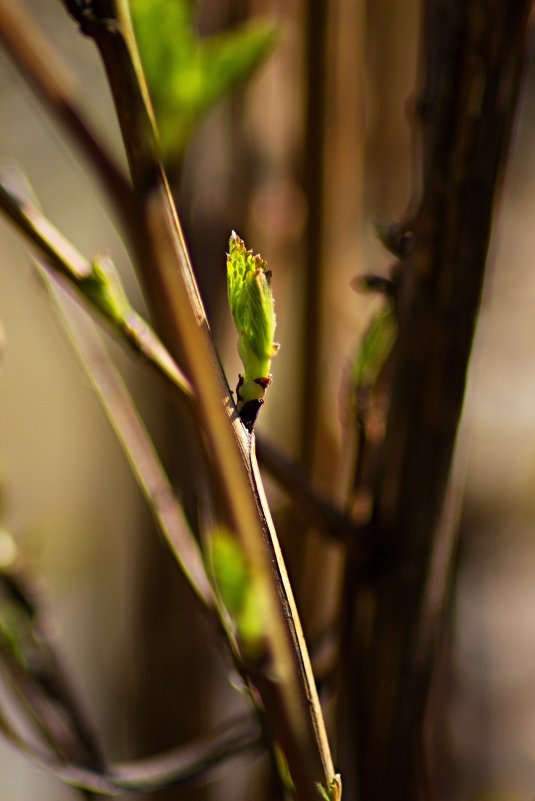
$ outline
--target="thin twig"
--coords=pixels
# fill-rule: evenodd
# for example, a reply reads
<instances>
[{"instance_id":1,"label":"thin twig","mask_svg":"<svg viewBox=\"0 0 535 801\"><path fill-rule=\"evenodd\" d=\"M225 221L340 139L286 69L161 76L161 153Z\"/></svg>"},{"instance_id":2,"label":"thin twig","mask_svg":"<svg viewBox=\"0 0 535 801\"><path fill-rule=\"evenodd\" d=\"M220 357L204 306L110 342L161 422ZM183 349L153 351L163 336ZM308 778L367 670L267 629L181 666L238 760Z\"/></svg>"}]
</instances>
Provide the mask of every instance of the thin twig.
<instances>
[{"instance_id":1,"label":"thin twig","mask_svg":"<svg viewBox=\"0 0 535 801\"><path fill-rule=\"evenodd\" d=\"M115 209L130 233L135 225L134 212L135 199L130 182L76 104L76 94L79 89L73 76L57 50L38 25L22 0L0 0L0 39L30 87L42 101L47 109L53 114L73 137L81 150L85 154L114 204Z\"/></svg>"},{"instance_id":2,"label":"thin twig","mask_svg":"<svg viewBox=\"0 0 535 801\"><path fill-rule=\"evenodd\" d=\"M211 605L212 595L195 539L188 527L151 445L118 374L104 367L104 355L96 340L90 343L88 329L78 328L80 340L84 335L86 344L85 355L93 364L98 391L113 405L117 432L127 449L137 477L144 491L151 500L151 505L161 529L191 586L202 600ZM16 193L0 179L0 205L40 250L48 263L73 285L88 304L106 318L113 330L137 353L141 353L147 361L170 381L181 397L191 401L192 393L191 386L159 339L148 325L127 303L119 318L110 311L108 304L99 302L99 296L89 289L95 266L86 260L57 230L44 216L36 205L19 188Z\"/></svg>"},{"instance_id":3,"label":"thin twig","mask_svg":"<svg viewBox=\"0 0 535 801\"><path fill-rule=\"evenodd\" d=\"M56 48L37 25L22 0L0 0L0 39L31 88L42 101L47 109L65 126L90 162L111 199L135 249L137 262L141 262L145 255L146 244L140 223L136 197L128 180L102 143L88 120L76 104L76 84ZM344 523L341 513L326 499L320 497L309 482L302 481L297 501L310 519L310 511L314 514L313 524L326 534L338 538L346 527L350 536L352 527L350 518ZM296 468L275 451L274 447L266 445L259 452L259 460L263 461L262 453L266 453L266 467L283 486L292 486Z\"/></svg>"},{"instance_id":4,"label":"thin twig","mask_svg":"<svg viewBox=\"0 0 535 801\"><path fill-rule=\"evenodd\" d=\"M0 732L6 740L39 766L59 779L77 788L100 794L115 796L121 793L152 793L213 778L215 772L224 770L223 765L233 758L260 745L261 739L258 724L250 717L230 721L221 726L220 730L197 741L156 756L130 763L111 764L102 771L63 761L39 748L20 734L0 707Z\"/></svg>"},{"instance_id":5,"label":"thin twig","mask_svg":"<svg viewBox=\"0 0 535 801\"><path fill-rule=\"evenodd\" d=\"M72 689L70 680L65 671L53 637L39 587L28 569L16 544L10 544L11 557L2 564L0 575L2 599L17 611L17 633L12 648L7 641L0 642L0 669L34 730L41 737L37 740L14 722L14 708L12 702L4 704L4 691L0 696L0 732L11 744L61 780L71 783L87 797L92 793L153 792L211 777L215 768L242 752L261 745L260 729L251 715L233 719L208 736L166 753L129 763L112 765L106 763L93 729Z\"/></svg>"},{"instance_id":6,"label":"thin twig","mask_svg":"<svg viewBox=\"0 0 535 801\"><path fill-rule=\"evenodd\" d=\"M94 297L88 294L86 281L92 274L92 265L52 224L30 198L13 184L13 174L0 173L0 206L17 226L38 249L48 265L55 269L77 289L85 303L106 316L106 309L96 306ZM267 469L282 485L296 490L296 500L306 512L308 520L312 515L314 524L328 535L333 537L359 535L351 521L327 499L322 497L305 477L301 476L296 466L286 460L267 442L259 437L258 443L261 457ZM115 321L107 318L114 332L137 354L141 354L148 363L162 376L172 389L174 398L191 408L193 404L193 390L191 384L149 324L132 310L124 319L122 326L118 327Z\"/></svg>"},{"instance_id":7,"label":"thin twig","mask_svg":"<svg viewBox=\"0 0 535 801\"><path fill-rule=\"evenodd\" d=\"M6 678L39 731L61 758L75 761L98 770L103 770L105 762L101 745L73 687L57 648L38 584L25 564L21 553L14 541L10 539L9 548L10 558L3 561L0 571L0 608L6 611L8 629L2 628L0 639L0 667ZM16 621L10 629L10 619ZM4 539L10 536L4 532Z\"/></svg>"},{"instance_id":8,"label":"thin twig","mask_svg":"<svg viewBox=\"0 0 535 801\"><path fill-rule=\"evenodd\" d=\"M361 549L361 563L366 561L367 542L364 529L354 522L352 518L314 487L307 472L292 461L284 457L280 451L262 437L256 436L256 448L259 462L290 496L295 507L297 516L307 525L322 530L334 539L345 543L354 542L356 550Z\"/></svg>"},{"instance_id":9,"label":"thin twig","mask_svg":"<svg viewBox=\"0 0 535 801\"><path fill-rule=\"evenodd\" d=\"M66 3L85 33L94 38L104 61L114 97L136 190L146 203L148 229L153 248L150 272L145 278L165 315L165 326L173 353L182 347L195 391L199 415L215 468L221 496L225 501L228 515L252 572L256 590L265 603L265 655L268 673L243 661L250 680L261 697L269 723L285 754L299 796L305 801L317 801L317 781L328 787L334 772L309 659L284 565L263 491L251 442L236 415L231 396L219 366L176 212L162 167L157 156L157 134L133 35L127 4L117 1L94 5L81 11L77 3Z\"/></svg>"},{"instance_id":10,"label":"thin twig","mask_svg":"<svg viewBox=\"0 0 535 801\"><path fill-rule=\"evenodd\" d=\"M369 709L362 762L362 797L368 801L428 799L423 723L443 607L445 603L455 542L450 523L442 525L453 451L462 405L472 341L479 305L495 205L501 186L528 48L532 0L494 2L455 0L446 4L429 1L424 4L423 57L425 76L421 105L423 167L421 203L413 220L408 223L414 233L414 249L405 261L399 278L399 329L382 470L374 487L376 500L372 535L377 543L382 569L376 583L374 628L367 660Z\"/></svg>"},{"instance_id":11,"label":"thin twig","mask_svg":"<svg viewBox=\"0 0 535 801\"><path fill-rule=\"evenodd\" d=\"M93 265L73 246L26 196L21 196L19 190L13 187L11 176L0 175L0 206L38 249L48 264L66 278L78 291L85 302L107 320L116 334L137 354L141 354L148 363L175 385L182 397L191 400L192 396L191 384L149 325L130 307L120 324L111 314L105 306L97 304L95 297L88 292L88 282L94 275Z\"/></svg>"},{"instance_id":12,"label":"thin twig","mask_svg":"<svg viewBox=\"0 0 535 801\"><path fill-rule=\"evenodd\" d=\"M321 401L321 374L322 316L321 301L323 294L323 233L325 194L324 158L325 136L327 121L326 103L327 77L327 51L329 0L317 0L304 5L305 13L306 82L305 93L306 104L304 129L305 133L303 174L303 184L307 202L307 217L304 260L305 268L302 346L299 419L300 423L300 457L307 468L313 465L316 443L314 437Z\"/></svg>"},{"instance_id":13,"label":"thin twig","mask_svg":"<svg viewBox=\"0 0 535 801\"><path fill-rule=\"evenodd\" d=\"M91 321L83 318L80 310L68 306L60 291L46 274L45 267L40 268L41 277L54 303L59 317L98 395L163 536L191 587L206 607L211 608L214 602L213 593L204 566L201 554L183 511L177 500L154 446L123 380L113 364L103 343Z\"/></svg>"}]
</instances>

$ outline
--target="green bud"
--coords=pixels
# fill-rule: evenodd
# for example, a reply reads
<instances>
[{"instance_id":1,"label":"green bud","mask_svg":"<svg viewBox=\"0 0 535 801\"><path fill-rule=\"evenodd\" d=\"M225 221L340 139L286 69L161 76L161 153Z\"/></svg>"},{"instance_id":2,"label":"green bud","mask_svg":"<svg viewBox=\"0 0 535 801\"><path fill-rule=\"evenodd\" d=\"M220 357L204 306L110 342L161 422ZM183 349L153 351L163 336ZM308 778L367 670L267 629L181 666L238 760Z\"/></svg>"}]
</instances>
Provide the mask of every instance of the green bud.
<instances>
[{"instance_id":1,"label":"green bud","mask_svg":"<svg viewBox=\"0 0 535 801\"><path fill-rule=\"evenodd\" d=\"M210 543L211 566L217 592L229 617L229 621L237 636L244 656L253 658L261 652L266 625L266 607L264 595L257 581L253 570L247 560L240 545L228 530L222 527L216 527L211 534Z\"/></svg>"},{"instance_id":2,"label":"green bud","mask_svg":"<svg viewBox=\"0 0 535 801\"><path fill-rule=\"evenodd\" d=\"M341 801L342 795L342 783L340 774L336 774L330 781L328 791L318 782L316 786L321 797L325 801Z\"/></svg>"},{"instance_id":3,"label":"green bud","mask_svg":"<svg viewBox=\"0 0 535 801\"><path fill-rule=\"evenodd\" d=\"M91 263L92 271L88 277L82 281L82 291L94 302L97 307L106 317L117 325L122 325L130 309L130 305L116 267L108 256L104 254L95 257Z\"/></svg>"},{"instance_id":4,"label":"green bud","mask_svg":"<svg viewBox=\"0 0 535 801\"><path fill-rule=\"evenodd\" d=\"M386 306L377 311L371 320L362 338L353 370L353 388L357 405L359 401L359 396L373 391L374 387L389 356L395 343L397 332L397 323L395 310L393 304L389 302Z\"/></svg>"},{"instance_id":5,"label":"green bud","mask_svg":"<svg viewBox=\"0 0 535 801\"><path fill-rule=\"evenodd\" d=\"M276 322L271 284L271 273L267 268L266 261L246 248L244 242L233 231L229 241L229 251L227 259L227 275L228 295L230 310L239 334L238 351L245 370L237 389L239 415L247 403L257 404L257 408L263 401L265 390L271 380L270 369L272 357L276 354L279 346L274 341Z\"/></svg>"}]
</instances>

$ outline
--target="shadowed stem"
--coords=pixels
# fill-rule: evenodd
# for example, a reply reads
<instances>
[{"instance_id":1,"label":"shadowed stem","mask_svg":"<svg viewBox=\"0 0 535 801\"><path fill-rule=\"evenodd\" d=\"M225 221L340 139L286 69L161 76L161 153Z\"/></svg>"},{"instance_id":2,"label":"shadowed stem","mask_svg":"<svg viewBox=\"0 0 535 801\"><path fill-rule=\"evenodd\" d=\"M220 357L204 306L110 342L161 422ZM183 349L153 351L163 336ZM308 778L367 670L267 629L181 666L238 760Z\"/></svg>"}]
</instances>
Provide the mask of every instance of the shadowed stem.
<instances>
[{"instance_id":1,"label":"shadowed stem","mask_svg":"<svg viewBox=\"0 0 535 801\"><path fill-rule=\"evenodd\" d=\"M136 239L135 199L130 182L77 106L76 95L79 87L57 49L38 25L22 0L0 0L0 40L16 64L20 72L35 93L72 136L74 140L88 159L114 205L115 210L129 234Z\"/></svg>"},{"instance_id":2,"label":"shadowed stem","mask_svg":"<svg viewBox=\"0 0 535 801\"><path fill-rule=\"evenodd\" d=\"M146 361L177 388L181 397L188 399L192 399L192 389L191 384L149 325L130 307L126 310L122 320L118 321L104 304L99 304L98 299L88 291L90 279L94 276L94 267L57 229L41 212L37 206L13 184L12 176L0 174L0 207L26 235L46 259L47 263L61 274L77 289L84 301L103 317L122 341L126 343L136 354L141 354Z\"/></svg>"},{"instance_id":3,"label":"shadowed stem","mask_svg":"<svg viewBox=\"0 0 535 801\"><path fill-rule=\"evenodd\" d=\"M326 124L327 54L329 3L325 0L305 4L306 48L306 90L304 164L303 186L307 200L307 220L305 244L305 303L303 317L303 352L301 360L300 391L300 456L307 469L313 465L316 444L314 435L317 425L321 399L321 369L322 317L321 302L323 291L323 232L325 193L324 166L324 155Z\"/></svg>"},{"instance_id":4,"label":"shadowed stem","mask_svg":"<svg viewBox=\"0 0 535 801\"><path fill-rule=\"evenodd\" d=\"M192 743L156 756L130 763L110 764L102 771L82 765L67 763L37 747L19 734L0 707L0 732L11 744L41 767L62 781L86 792L114 796L124 793L152 793L183 785L189 785L204 781L217 770L224 771L222 764L241 753L258 747L261 741L259 727L253 718L242 718L221 726L221 730Z\"/></svg>"},{"instance_id":5,"label":"shadowed stem","mask_svg":"<svg viewBox=\"0 0 535 801\"><path fill-rule=\"evenodd\" d=\"M97 299L87 292L87 280L92 274L92 264L58 231L29 197L27 191L21 192L20 186L14 186L14 175L0 174L0 207L36 247L48 265L57 271L78 291L82 300L109 323L114 334L137 355L141 355L145 360L165 381L172 391L175 399L182 405L192 409L194 405L193 389L190 382L179 368L169 352L147 322L131 309L120 326L111 318L107 309L97 304ZM349 517L316 491L309 479L267 442L258 438L259 454L266 468L297 501L306 518L327 535L337 538L358 538L362 534ZM17 184L21 183L23 176L16 173Z\"/></svg>"},{"instance_id":6,"label":"shadowed stem","mask_svg":"<svg viewBox=\"0 0 535 801\"><path fill-rule=\"evenodd\" d=\"M175 496L171 485L152 442L125 384L112 362L100 337L90 319L84 319L80 310L67 304L61 293L48 276L45 268L40 267L41 277L54 303L61 321L100 399L160 530L168 546L193 590L207 608L212 608L214 603L213 592L205 570L201 554L183 511Z\"/></svg>"},{"instance_id":7,"label":"shadowed stem","mask_svg":"<svg viewBox=\"0 0 535 801\"><path fill-rule=\"evenodd\" d=\"M98 175L119 216L135 249L137 260L141 262L146 255L146 243L140 223L136 196L130 183L109 153L76 103L76 86L73 79L56 48L36 24L22 0L0 0L0 39L31 88L49 111L65 126ZM327 499L321 496L302 472L269 443L257 438L259 460L273 476L292 496L301 519L328 536L341 537L359 537L352 520ZM170 377L180 391L181 387L176 375ZM191 390L182 383L182 388L187 392ZM149 347L146 336L144 346Z\"/></svg>"},{"instance_id":8,"label":"shadowed stem","mask_svg":"<svg viewBox=\"0 0 535 801\"><path fill-rule=\"evenodd\" d=\"M171 352L175 354L182 348L195 391L198 413L215 468L219 494L224 500L233 531L251 568L256 590L265 603L265 656L268 673L245 661L242 665L260 696L271 728L284 753L299 797L305 801L317 801L317 781L328 786L334 772L310 664L291 590L257 469L253 445L237 416L213 346L206 318L166 178L157 155L157 134L133 36L127 3L122 2L103 2L81 11L77 4L67 4L86 34L94 37L104 62L114 97L136 191L145 204L152 257L146 265L145 282L155 309L162 314L162 327L169 339Z\"/></svg>"},{"instance_id":9,"label":"shadowed stem","mask_svg":"<svg viewBox=\"0 0 535 801\"><path fill-rule=\"evenodd\" d=\"M414 233L414 248L404 261L399 280L399 328L382 467L375 485L376 505L372 523L381 569L374 586L375 616L367 662L368 713L366 730L362 734L362 797L369 801L424 801L430 797L423 723L455 548L454 520L444 520L452 457L461 412L471 347L479 306L495 206L501 185L526 61L532 4L529 0L487 2L483 0L440 2L424 2L423 53L424 84L421 97L422 191L418 210L407 224Z\"/></svg>"}]
</instances>

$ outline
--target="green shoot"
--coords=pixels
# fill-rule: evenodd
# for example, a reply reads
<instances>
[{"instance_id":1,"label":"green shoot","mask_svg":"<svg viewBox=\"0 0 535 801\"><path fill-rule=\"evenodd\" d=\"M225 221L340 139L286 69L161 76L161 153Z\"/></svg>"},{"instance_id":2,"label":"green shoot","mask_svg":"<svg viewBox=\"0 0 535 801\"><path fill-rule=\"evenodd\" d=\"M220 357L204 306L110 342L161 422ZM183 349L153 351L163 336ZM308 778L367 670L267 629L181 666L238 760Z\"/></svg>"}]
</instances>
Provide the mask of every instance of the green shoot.
<instances>
[{"instance_id":1,"label":"green shoot","mask_svg":"<svg viewBox=\"0 0 535 801\"><path fill-rule=\"evenodd\" d=\"M239 335L238 342L238 350L244 369L236 390L238 412L246 427L252 430L258 411L264 400L265 390L271 382L271 360L278 350L279 346L274 340L276 324L274 301L271 288L271 273L267 268L266 261L246 248L245 243L233 231L229 241L229 253L227 259L227 276L229 307Z\"/></svg>"}]
</instances>

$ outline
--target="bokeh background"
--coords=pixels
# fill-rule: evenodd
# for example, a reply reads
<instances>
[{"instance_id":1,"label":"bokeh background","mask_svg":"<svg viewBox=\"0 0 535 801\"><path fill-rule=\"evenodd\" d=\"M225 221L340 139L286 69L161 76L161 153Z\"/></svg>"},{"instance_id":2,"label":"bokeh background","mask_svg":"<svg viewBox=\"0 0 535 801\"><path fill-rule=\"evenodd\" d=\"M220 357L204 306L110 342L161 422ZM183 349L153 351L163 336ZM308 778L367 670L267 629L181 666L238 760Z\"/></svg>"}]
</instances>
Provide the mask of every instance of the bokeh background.
<instances>
[{"instance_id":1,"label":"bokeh background","mask_svg":"<svg viewBox=\"0 0 535 801\"><path fill-rule=\"evenodd\" d=\"M415 2L336 0L328 4L323 164L305 161L305 3L298 0L201 0L198 15L199 30L208 35L260 14L274 20L281 30L276 49L245 87L214 107L196 129L174 188L229 383L233 386L239 368L224 298L224 253L232 227L267 258L273 270L281 347L259 428L288 456L305 462L319 487L343 504L354 450L348 422L347 379L351 360L375 302L353 291L350 283L360 273L386 270L390 262L374 233L375 221L400 218L417 185L417 153L409 114L417 80L420 5ZM229 665L201 614L196 614L180 576L160 544L143 501L109 425L33 271L25 244L7 221L0 219L0 316L5 337L0 378L0 475L2 487L2 526L15 537L44 586L62 652L111 759L132 759L184 742L241 709L243 702L228 681ZM535 319L535 158L535 76L529 68L504 189L497 212L487 282L470 373L455 474L466 481L450 664L441 720L443 798L454 801L528 801L535 797L535 365L532 351ZM145 309L120 228L105 194L68 135L36 100L6 53L0 49L0 160L19 164L29 178L49 218L88 256L105 249L113 256L140 311ZM304 538L281 490L268 482L273 509L289 535L284 543L307 633L313 639L331 624L338 599L340 552L312 531ZM62 56L76 84L76 100L118 161L125 164L114 111L98 56L91 42L82 38L60 2L27 0L28 8ZM303 263L308 233L306 186L311 174L322 178L321 383L317 390L318 425L304 445L299 390L303 344L301 318L308 289ZM127 379L170 471L191 505L198 489L188 454L188 439L159 383L112 342L108 345ZM77 796L0 741L0 795L13 801L66 801ZM161 798L216 799L248 797L259 764L244 759L208 788L171 791Z\"/></svg>"}]
</instances>

